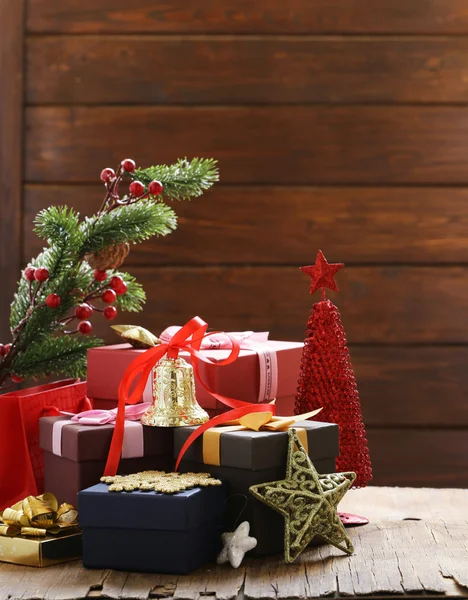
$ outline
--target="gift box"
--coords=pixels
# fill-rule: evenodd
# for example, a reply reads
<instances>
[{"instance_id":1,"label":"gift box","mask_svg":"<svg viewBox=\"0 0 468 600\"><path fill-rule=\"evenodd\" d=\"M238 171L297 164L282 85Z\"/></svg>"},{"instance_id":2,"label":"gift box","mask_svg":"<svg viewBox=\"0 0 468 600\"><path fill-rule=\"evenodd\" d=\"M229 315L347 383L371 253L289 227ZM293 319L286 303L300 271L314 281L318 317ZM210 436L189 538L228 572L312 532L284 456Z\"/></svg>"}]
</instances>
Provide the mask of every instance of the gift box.
<instances>
[{"instance_id":1,"label":"gift box","mask_svg":"<svg viewBox=\"0 0 468 600\"><path fill-rule=\"evenodd\" d=\"M58 536L51 535L44 538L26 537L0 537L0 561L21 565L36 567L45 567L77 559L81 557L82 547L82 533L75 532L66 535Z\"/></svg>"},{"instance_id":2,"label":"gift box","mask_svg":"<svg viewBox=\"0 0 468 600\"><path fill-rule=\"evenodd\" d=\"M57 414L61 411L77 412L91 407L86 394L86 383L73 379L69 379L2 394L0 401L0 510L29 495L35 496L44 490L43 480L44 462L39 440L39 420L42 415Z\"/></svg>"},{"instance_id":3,"label":"gift box","mask_svg":"<svg viewBox=\"0 0 468 600\"><path fill-rule=\"evenodd\" d=\"M220 536L224 530L223 515L225 510L226 486L197 487L173 494L164 494L151 491L134 491L126 493L109 492L107 484L99 484L79 493L80 526L83 530L83 566L90 568L110 569L150 572L185 574L215 559L220 547Z\"/></svg>"},{"instance_id":4,"label":"gift box","mask_svg":"<svg viewBox=\"0 0 468 600\"><path fill-rule=\"evenodd\" d=\"M202 379L213 391L221 395L253 403L269 401L276 397L277 414L290 414L290 409L295 397L303 344L297 342L266 341L258 343L257 348L242 348L236 361L230 365L218 366L199 361L199 371ZM99 408L105 401L105 407L117 402L119 385L124 372L133 360L145 350L136 349L127 343L90 349L88 355L88 394ZM197 400L201 406L213 414L226 409L196 380L196 390ZM202 354L215 363L227 358L230 351L226 349L209 348L202 350ZM148 380L143 396L143 401L152 402L152 382ZM185 351L179 353L187 362L191 362L191 355Z\"/></svg>"},{"instance_id":5,"label":"gift box","mask_svg":"<svg viewBox=\"0 0 468 600\"><path fill-rule=\"evenodd\" d=\"M60 502L65 501L76 503L78 492L99 482L104 470L114 429L114 424L96 425L85 425L71 421L66 417L45 417L40 420L40 439L44 454L44 470L45 488L55 494ZM173 429L145 427L138 421L125 421L124 444L119 469L119 474L127 474L147 470L173 470Z\"/></svg>"},{"instance_id":6,"label":"gift box","mask_svg":"<svg viewBox=\"0 0 468 600\"><path fill-rule=\"evenodd\" d=\"M284 547L284 521L282 516L261 503L250 495L249 486L285 478L286 470L288 435L287 431L263 431L241 430L230 431L229 426L223 434L223 427L218 427L207 431L190 446L185 454L180 467L181 472L207 470L215 477L220 478L228 484L227 516L227 530L233 530L236 523L245 520L249 521L251 528L251 535L257 538L258 544L252 553L259 556L281 553ZM335 469L335 460L339 450L338 427L334 424L311 421L302 421L293 425L298 431L302 430L302 439L306 444L308 453L318 471L322 473L333 473ZM195 428L179 428L175 430L174 441L175 456L177 457L184 443ZM214 459L219 464L210 464Z\"/></svg>"},{"instance_id":7,"label":"gift box","mask_svg":"<svg viewBox=\"0 0 468 600\"><path fill-rule=\"evenodd\" d=\"M82 535L78 525L78 515L74 506L68 503L59 504L56 497L48 492L38 497L29 496L7 508L0 514L0 561L29 566L42 567L77 559L81 557L81 547Z\"/></svg>"}]
</instances>

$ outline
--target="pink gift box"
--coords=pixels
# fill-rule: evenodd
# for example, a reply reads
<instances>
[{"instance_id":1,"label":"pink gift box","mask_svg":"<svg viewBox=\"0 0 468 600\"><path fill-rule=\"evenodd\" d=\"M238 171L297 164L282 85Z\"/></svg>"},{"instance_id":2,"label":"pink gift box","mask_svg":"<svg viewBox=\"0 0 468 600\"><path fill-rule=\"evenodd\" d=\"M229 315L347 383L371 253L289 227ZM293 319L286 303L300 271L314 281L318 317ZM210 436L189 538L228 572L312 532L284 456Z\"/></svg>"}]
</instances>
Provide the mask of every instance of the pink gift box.
<instances>
[{"instance_id":1,"label":"pink gift box","mask_svg":"<svg viewBox=\"0 0 468 600\"><path fill-rule=\"evenodd\" d=\"M262 344L263 350L260 357L254 349L242 349L237 360L232 364L224 366L216 366L199 361L200 374L206 384L215 392L222 395L253 403L267 401L276 396L278 414L292 414L299 373L303 344L298 342L268 341ZM132 348L129 344L118 344L92 349L88 352L88 396L94 400L96 408L102 405L106 408L118 399L118 388L122 377L126 369L136 356L145 351ZM223 407L196 381L197 400L201 406L210 411L219 411ZM226 358L229 354L229 350L221 349L210 349L202 352L206 357L215 362ZM148 380L142 400L146 402L152 401L151 381ZM180 355L190 363L191 358L188 353L182 351ZM271 365L276 359L276 369L270 369ZM261 361L263 365L263 376L261 376ZM273 355L274 361L269 360Z\"/></svg>"}]
</instances>

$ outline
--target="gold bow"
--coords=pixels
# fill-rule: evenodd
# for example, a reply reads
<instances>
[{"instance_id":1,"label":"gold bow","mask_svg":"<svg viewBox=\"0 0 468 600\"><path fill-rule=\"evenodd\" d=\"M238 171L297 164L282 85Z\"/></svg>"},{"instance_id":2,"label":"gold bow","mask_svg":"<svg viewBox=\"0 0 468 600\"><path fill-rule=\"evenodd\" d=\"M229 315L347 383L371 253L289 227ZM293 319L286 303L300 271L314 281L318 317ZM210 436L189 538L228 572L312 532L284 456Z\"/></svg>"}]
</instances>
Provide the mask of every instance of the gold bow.
<instances>
[{"instance_id":1,"label":"gold bow","mask_svg":"<svg viewBox=\"0 0 468 600\"><path fill-rule=\"evenodd\" d=\"M155 346L161 344L161 340L148 330L140 326L126 325L114 325L110 327L125 341L131 344L134 348L143 349L147 349Z\"/></svg>"},{"instance_id":2,"label":"gold bow","mask_svg":"<svg viewBox=\"0 0 468 600\"><path fill-rule=\"evenodd\" d=\"M78 511L70 504L64 503L59 506L56 497L51 493L47 492L38 497L30 496L6 509L0 515L0 535L12 537L19 535L39 537L45 537L51 534L56 535L65 531L69 534L73 528L79 531L78 522Z\"/></svg>"},{"instance_id":3,"label":"gold bow","mask_svg":"<svg viewBox=\"0 0 468 600\"><path fill-rule=\"evenodd\" d=\"M204 432L202 444L203 446L203 464L220 466L220 438L223 433L229 432L246 430L261 431L287 431L288 428L298 422L309 419L317 415L323 408L299 415L291 416L273 416L273 412L264 412L250 413L236 420L227 422L221 426L211 428ZM307 431L303 428L296 428L297 434L307 453L308 451Z\"/></svg>"}]
</instances>

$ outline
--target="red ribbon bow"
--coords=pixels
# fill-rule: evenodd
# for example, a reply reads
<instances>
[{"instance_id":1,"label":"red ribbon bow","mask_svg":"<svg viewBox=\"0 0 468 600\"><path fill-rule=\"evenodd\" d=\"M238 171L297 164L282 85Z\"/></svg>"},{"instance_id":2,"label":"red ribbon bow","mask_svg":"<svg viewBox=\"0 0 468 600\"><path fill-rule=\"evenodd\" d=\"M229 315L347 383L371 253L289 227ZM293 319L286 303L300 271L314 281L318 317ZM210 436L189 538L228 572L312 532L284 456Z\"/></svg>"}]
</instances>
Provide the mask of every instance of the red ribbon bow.
<instances>
[{"instance_id":1,"label":"red ribbon bow","mask_svg":"<svg viewBox=\"0 0 468 600\"><path fill-rule=\"evenodd\" d=\"M232 363L237 359L240 349L239 344L233 337L226 333L232 344L231 352L227 358L215 363L203 355L200 351L201 343L204 338L220 332L207 333L208 324L199 317L194 317L183 326L172 338L168 343L162 344L148 350L137 357L128 367L120 383L118 395L118 407L115 427L104 473L105 476L114 476L117 472L121 455L123 442L125 421L125 404L137 404L141 398L148 379L159 360L166 355L170 358L177 358L180 351L187 351L191 356L195 376L204 388L216 399L233 409L212 419L199 427L189 437L180 451L175 467L176 471L186 450L193 442L197 438L210 428L230 420L240 418L248 413L269 411L275 413L275 404L253 404L216 394L200 377L198 365L200 360L217 366L224 366ZM135 380L137 380L134 389L130 392Z\"/></svg>"}]
</instances>

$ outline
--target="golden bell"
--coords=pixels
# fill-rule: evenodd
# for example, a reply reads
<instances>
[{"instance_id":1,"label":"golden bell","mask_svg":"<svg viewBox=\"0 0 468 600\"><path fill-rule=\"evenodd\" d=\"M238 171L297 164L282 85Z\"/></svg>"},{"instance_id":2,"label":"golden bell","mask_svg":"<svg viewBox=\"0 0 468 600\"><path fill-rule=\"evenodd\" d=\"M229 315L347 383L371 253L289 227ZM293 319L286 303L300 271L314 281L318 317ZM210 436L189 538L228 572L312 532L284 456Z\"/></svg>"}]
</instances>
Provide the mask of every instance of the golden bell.
<instances>
[{"instance_id":1,"label":"golden bell","mask_svg":"<svg viewBox=\"0 0 468 600\"><path fill-rule=\"evenodd\" d=\"M168 427L190 426L199 425L208 421L209 415L201 408L196 399L194 375L192 366L183 359L179 357L175 359L163 357L154 369L153 384L153 403L141 418L142 423L149 426Z\"/></svg>"}]
</instances>

